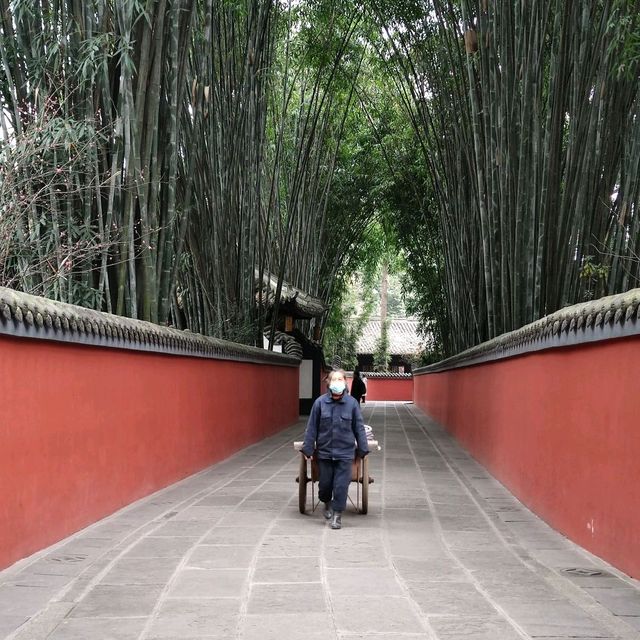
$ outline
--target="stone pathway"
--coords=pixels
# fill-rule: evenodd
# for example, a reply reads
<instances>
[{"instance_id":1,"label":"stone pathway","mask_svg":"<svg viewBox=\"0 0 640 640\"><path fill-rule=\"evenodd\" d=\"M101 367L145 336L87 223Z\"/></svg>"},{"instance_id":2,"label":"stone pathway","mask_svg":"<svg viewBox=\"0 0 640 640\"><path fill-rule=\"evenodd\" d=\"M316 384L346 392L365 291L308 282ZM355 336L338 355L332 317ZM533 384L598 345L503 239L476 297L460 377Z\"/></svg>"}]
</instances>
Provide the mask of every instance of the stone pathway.
<instances>
[{"instance_id":1,"label":"stone pathway","mask_svg":"<svg viewBox=\"0 0 640 640\"><path fill-rule=\"evenodd\" d=\"M136 503L0 573L0 638L15 640L201 640L209 638L248 640L512 640L524 638L640 638L640 585L562 537L529 512L445 433L410 403L373 403L364 405L365 421L371 424L384 449L370 455L371 486L368 515L344 514L342 531L331 531L318 511L311 515L298 514L296 477L299 459L291 444L302 435L304 423L246 449L227 460Z\"/></svg>"}]
</instances>

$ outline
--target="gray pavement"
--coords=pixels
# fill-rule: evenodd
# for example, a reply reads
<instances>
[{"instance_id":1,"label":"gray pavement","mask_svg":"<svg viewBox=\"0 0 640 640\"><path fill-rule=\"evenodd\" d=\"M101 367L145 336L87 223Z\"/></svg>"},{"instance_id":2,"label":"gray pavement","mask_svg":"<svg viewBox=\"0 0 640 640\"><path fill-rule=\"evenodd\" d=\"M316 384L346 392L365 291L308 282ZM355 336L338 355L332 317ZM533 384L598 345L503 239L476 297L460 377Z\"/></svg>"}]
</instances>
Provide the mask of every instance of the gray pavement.
<instances>
[{"instance_id":1,"label":"gray pavement","mask_svg":"<svg viewBox=\"0 0 640 640\"><path fill-rule=\"evenodd\" d=\"M291 444L302 436L303 422L185 480L140 501L0 573L0 638L15 640L201 640L209 637L248 640L354 640L362 638L381 640L509 640L521 638L640 638L640 585L559 535L526 509L443 431L410 403L373 403L364 405L365 421L372 425L383 449L370 455L371 487L368 516L346 512L341 531L330 530L319 511L303 516L298 511L296 478L299 459Z\"/></svg>"}]
</instances>

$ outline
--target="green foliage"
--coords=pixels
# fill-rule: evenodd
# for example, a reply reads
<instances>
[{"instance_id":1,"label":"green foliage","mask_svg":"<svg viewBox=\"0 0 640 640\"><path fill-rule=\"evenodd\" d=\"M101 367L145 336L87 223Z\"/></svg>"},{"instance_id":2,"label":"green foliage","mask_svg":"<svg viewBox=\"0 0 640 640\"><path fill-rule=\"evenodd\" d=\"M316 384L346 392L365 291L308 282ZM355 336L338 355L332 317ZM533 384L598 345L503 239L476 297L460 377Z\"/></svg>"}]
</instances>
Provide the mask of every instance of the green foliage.
<instances>
[{"instance_id":1,"label":"green foliage","mask_svg":"<svg viewBox=\"0 0 640 640\"><path fill-rule=\"evenodd\" d=\"M357 364L357 356L356 349L358 337L354 324L345 319L346 315L351 309L338 304L334 304L328 322L323 346L326 359L331 363L338 362L340 368L347 370L353 370Z\"/></svg>"},{"instance_id":2,"label":"green foliage","mask_svg":"<svg viewBox=\"0 0 640 640\"><path fill-rule=\"evenodd\" d=\"M103 248L97 226L85 217L86 208L93 201L95 185L94 176L87 176L87 167L92 165L94 144L103 137L90 122L61 117L46 99L42 110L34 115L32 122L23 122L20 132L15 134L11 144L3 144L0 153L0 231L3 247L0 253L0 286L19 288L52 298L75 301L86 306L101 305L101 294L94 286L89 276L92 260Z\"/></svg>"},{"instance_id":3,"label":"green foliage","mask_svg":"<svg viewBox=\"0 0 640 640\"><path fill-rule=\"evenodd\" d=\"M582 296L582 301L586 301L599 298L605 295L606 285L610 270L609 266L596 262L594 256L588 255L583 258L582 268L580 269L579 276L584 288Z\"/></svg>"},{"instance_id":4,"label":"green foliage","mask_svg":"<svg viewBox=\"0 0 640 640\"><path fill-rule=\"evenodd\" d=\"M419 318L426 345L424 361L447 355L532 320L564 304L630 288L640 282L640 117L640 15L634 0L602 0L595 3L530 3L427 0L344 0L184 2L14 0L4 5L0 106L3 112L0 177L0 283L59 299L260 345L265 329L275 331L277 315L256 292L256 273L268 272L328 302L331 310L324 322L324 348L353 367L357 340L375 305L381 263L402 280L403 301L391 291L389 313L406 310ZM467 55L462 36L473 23L478 49ZM387 367L384 335L378 350L378 367Z\"/></svg>"},{"instance_id":5,"label":"green foliage","mask_svg":"<svg viewBox=\"0 0 640 640\"><path fill-rule=\"evenodd\" d=\"M373 363L374 371L380 372L384 372L388 371L391 358L389 351L390 348L388 334L388 321L383 321L381 328L381 333L380 338L377 339L373 356Z\"/></svg>"},{"instance_id":6,"label":"green foliage","mask_svg":"<svg viewBox=\"0 0 640 640\"><path fill-rule=\"evenodd\" d=\"M396 269L395 273L389 275L388 291L387 298L387 313L390 318L396 317L405 318L407 314L405 303L405 288L402 282L406 276L406 271L404 267L405 262L403 254L398 254L402 259L397 261L402 265L396 265Z\"/></svg>"},{"instance_id":7,"label":"green foliage","mask_svg":"<svg viewBox=\"0 0 640 640\"><path fill-rule=\"evenodd\" d=\"M640 281L638 265L639 156L640 60L640 20L636 1L608 0L591 3L559 3L548 0L515 6L511 0L480 3L464 0L452 3L441 0L375 1L371 6L381 34L375 42L387 65L422 158L421 200L417 215L400 216L399 236L405 251L415 311L421 318L424 332L434 333L436 351L450 354L520 326L586 296L606 294L624 290ZM584 256L597 256L598 272L590 262ZM409 189L397 193L400 204Z\"/></svg>"},{"instance_id":8,"label":"green foliage","mask_svg":"<svg viewBox=\"0 0 640 640\"><path fill-rule=\"evenodd\" d=\"M323 347L327 358L330 362L338 358L343 368L353 370L357 364L357 344L370 317L376 302L375 291L373 284L376 272L364 270L349 280L341 280L339 289L334 293L335 298L326 323L323 339Z\"/></svg>"},{"instance_id":9,"label":"green foliage","mask_svg":"<svg viewBox=\"0 0 640 640\"><path fill-rule=\"evenodd\" d=\"M618 77L624 77L633 80L640 63L640 16L636 0L615 0L607 27L609 40L608 53L615 61L614 67Z\"/></svg>"}]
</instances>

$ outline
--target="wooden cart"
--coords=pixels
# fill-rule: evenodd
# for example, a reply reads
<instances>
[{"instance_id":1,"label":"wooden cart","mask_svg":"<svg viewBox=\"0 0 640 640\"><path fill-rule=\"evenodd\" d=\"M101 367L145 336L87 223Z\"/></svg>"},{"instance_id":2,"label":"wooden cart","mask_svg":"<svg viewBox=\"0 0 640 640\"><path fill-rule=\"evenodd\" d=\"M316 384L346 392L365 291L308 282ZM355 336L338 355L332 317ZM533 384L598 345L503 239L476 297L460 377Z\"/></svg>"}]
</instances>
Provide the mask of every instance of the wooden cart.
<instances>
[{"instance_id":1,"label":"wooden cart","mask_svg":"<svg viewBox=\"0 0 640 640\"><path fill-rule=\"evenodd\" d=\"M293 448L300 452L299 472L296 481L299 485L299 511L303 514L309 510L313 513L320 502L316 498L315 484L319 477L319 469L314 455L309 462L304 454L300 451L303 445L303 441L296 441ZM363 458L355 457L352 467L352 477L351 482L356 484L355 502L349 494L348 498L359 514L364 514L368 513L368 505L369 485L375 481L368 473L368 455ZM382 449L376 440L368 440L370 452Z\"/></svg>"}]
</instances>

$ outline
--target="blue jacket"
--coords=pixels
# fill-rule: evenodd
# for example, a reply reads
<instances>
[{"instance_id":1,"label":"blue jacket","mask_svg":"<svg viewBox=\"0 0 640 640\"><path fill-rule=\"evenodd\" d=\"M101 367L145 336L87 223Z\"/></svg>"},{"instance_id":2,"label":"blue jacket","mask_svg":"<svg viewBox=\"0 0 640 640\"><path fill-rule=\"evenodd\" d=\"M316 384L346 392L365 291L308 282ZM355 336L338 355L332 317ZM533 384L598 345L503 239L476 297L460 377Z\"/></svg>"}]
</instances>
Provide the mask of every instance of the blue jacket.
<instances>
[{"instance_id":1,"label":"blue jacket","mask_svg":"<svg viewBox=\"0 0 640 640\"><path fill-rule=\"evenodd\" d=\"M334 400L329 392L315 400L306 428L302 452L309 457L315 450L318 458L338 460L353 460L357 442L358 456L365 456L369 451L362 416L358 403L353 397L346 393L338 400Z\"/></svg>"}]
</instances>

